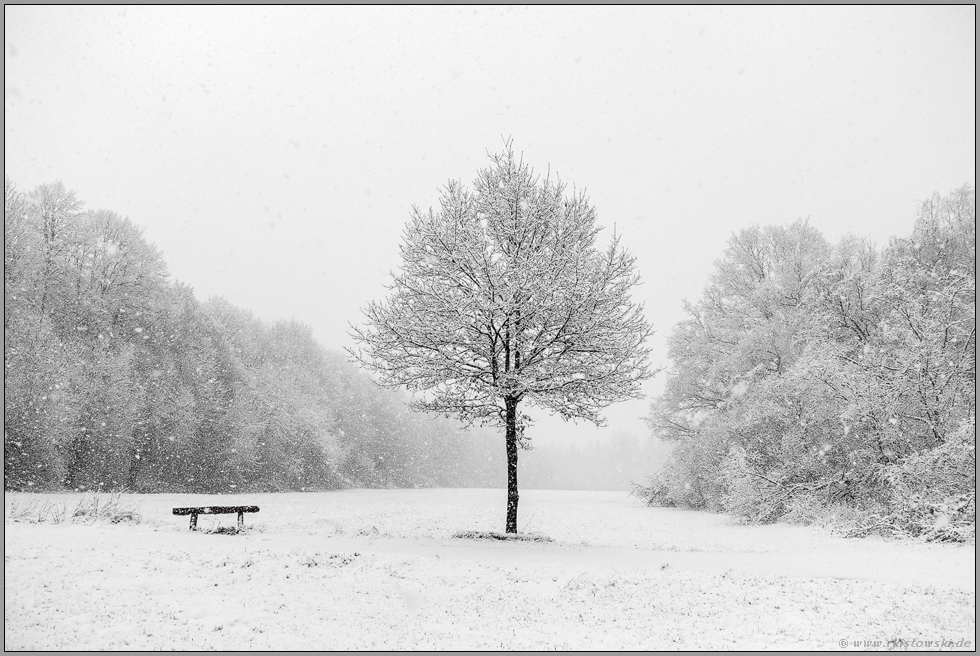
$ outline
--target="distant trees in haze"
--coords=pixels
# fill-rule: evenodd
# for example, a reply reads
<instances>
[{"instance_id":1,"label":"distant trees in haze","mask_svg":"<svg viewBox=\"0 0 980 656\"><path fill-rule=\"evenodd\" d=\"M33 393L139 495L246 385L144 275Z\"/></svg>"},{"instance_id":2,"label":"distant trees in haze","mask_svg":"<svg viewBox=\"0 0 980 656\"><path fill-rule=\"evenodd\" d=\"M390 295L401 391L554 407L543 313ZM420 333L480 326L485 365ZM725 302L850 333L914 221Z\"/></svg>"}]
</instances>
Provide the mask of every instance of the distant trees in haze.
<instances>
[{"instance_id":1,"label":"distant trees in haze","mask_svg":"<svg viewBox=\"0 0 980 656\"><path fill-rule=\"evenodd\" d=\"M26 195L18 192L8 178L5 184L4 267L4 489L110 489L217 492L318 489L352 486L454 485L459 482L467 444L458 439L459 425L416 416L404 406L405 396L380 389L341 356L318 346L308 327L294 322L266 323L218 298L201 304L187 286L171 281L159 252L146 242L135 224L108 211L85 211L81 202L60 183L40 186Z\"/></svg>"},{"instance_id":2,"label":"distant trees in haze","mask_svg":"<svg viewBox=\"0 0 980 656\"><path fill-rule=\"evenodd\" d=\"M975 190L969 186L923 203L911 237L894 238L883 250L851 237L833 246L805 222L744 230L732 236L700 301L686 306L688 318L676 326L668 344L673 365L663 396L653 404L649 420L655 436L675 444L671 462L640 491L652 503L729 511L752 521L819 521L831 515L846 516L851 533L890 532L942 540L968 539L975 531L976 460Z\"/></svg>"},{"instance_id":3,"label":"distant trees in haze","mask_svg":"<svg viewBox=\"0 0 980 656\"><path fill-rule=\"evenodd\" d=\"M522 454L521 485L526 488L541 489L627 491L633 489L631 484L648 478L650 472L662 466L669 456L669 449L657 440L641 438L622 431L616 431L610 436L578 443L559 441L535 444L534 448Z\"/></svg>"}]
</instances>

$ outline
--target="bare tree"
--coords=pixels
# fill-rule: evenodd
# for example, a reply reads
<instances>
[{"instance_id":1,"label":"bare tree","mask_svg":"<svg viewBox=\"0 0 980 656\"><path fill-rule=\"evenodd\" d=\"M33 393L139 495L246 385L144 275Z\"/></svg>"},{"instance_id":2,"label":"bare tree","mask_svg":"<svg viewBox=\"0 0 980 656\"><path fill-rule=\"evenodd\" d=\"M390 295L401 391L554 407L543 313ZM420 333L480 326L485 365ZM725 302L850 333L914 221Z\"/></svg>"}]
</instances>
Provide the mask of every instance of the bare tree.
<instances>
[{"instance_id":1,"label":"bare tree","mask_svg":"<svg viewBox=\"0 0 980 656\"><path fill-rule=\"evenodd\" d=\"M602 426L601 410L613 402L642 397L641 382L651 376L644 340L652 333L640 306L631 300L630 291L638 282L634 258L621 248L616 234L604 251L596 247L595 211L581 192L565 196L566 187L547 178L542 181L514 154L509 141L503 153L491 156L492 164L478 173L473 192L452 181L443 189L438 212L415 209L403 235L401 271L393 276L388 299L368 305L365 325L352 329L358 348L348 352L379 378L381 385L420 392L413 407L478 424L504 426L508 468L507 533L517 533L517 448L530 446L524 432L530 418L517 409L522 402L559 414L565 419L584 419Z\"/></svg>"},{"instance_id":2,"label":"bare tree","mask_svg":"<svg viewBox=\"0 0 980 656\"><path fill-rule=\"evenodd\" d=\"M39 186L27 196L27 213L40 229L42 237L43 262L40 272L41 290L38 313L40 320L50 311L50 295L53 290L55 281L61 278L57 270L57 261L67 247L68 241L68 234L73 228L82 205L73 192L65 188L61 182Z\"/></svg>"}]
</instances>

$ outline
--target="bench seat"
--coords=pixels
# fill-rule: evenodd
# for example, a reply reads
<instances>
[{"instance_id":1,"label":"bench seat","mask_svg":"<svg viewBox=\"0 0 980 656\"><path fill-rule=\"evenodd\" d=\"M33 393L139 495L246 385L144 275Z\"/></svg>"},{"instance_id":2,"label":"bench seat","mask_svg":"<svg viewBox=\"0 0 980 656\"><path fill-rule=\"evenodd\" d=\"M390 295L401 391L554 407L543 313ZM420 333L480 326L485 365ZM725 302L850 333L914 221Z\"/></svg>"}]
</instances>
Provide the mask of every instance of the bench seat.
<instances>
[{"instance_id":1,"label":"bench seat","mask_svg":"<svg viewBox=\"0 0 980 656\"><path fill-rule=\"evenodd\" d=\"M231 514L238 513L237 521L239 530L243 527L243 521L244 513L248 513L259 512L259 506L250 505L248 506L215 506L193 507L185 507L173 508L173 514L179 516L190 515L190 530L196 530L198 515L203 514Z\"/></svg>"}]
</instances>

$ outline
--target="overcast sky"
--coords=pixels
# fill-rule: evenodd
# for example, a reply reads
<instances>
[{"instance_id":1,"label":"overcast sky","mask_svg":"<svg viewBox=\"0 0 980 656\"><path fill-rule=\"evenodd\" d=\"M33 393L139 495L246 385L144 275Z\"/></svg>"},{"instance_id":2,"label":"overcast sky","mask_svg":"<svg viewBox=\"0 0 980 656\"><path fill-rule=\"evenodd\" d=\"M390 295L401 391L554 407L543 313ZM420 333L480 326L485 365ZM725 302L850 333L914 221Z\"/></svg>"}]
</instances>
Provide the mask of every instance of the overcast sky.
<instances>
[{"instance_id":1,"label":"overcast sky","mask_svg":"<svg viewBox=\"0 0 980 656\"><path fill-rule=\"evenodd\" d=\"M644 284L637 294L657 332L651 344L656 362L665 364L665 342L685 298L696 299L731 233L754 224L783 224L804 217L833 242L848 231L880 242L911 232L918 201L975 181L975 7L632 7L628 8L74 7L5 7L5 173L22 191L60 179L93 209L109 209L132 219L162 252L173 277L192 286L201 300L217 294L265 319L294 318L312 326L322 344L335 350L349 344L348 322L360 322L360 308L384 295L383 285L399 264L397 246L412 205L428 208L450 178L470 183L507 136L532 167L587 190L603 226L616 226L637 260ZM646 400L612 407L609 429L645 434ZM596 436L596 430L546 419L533 429L532 438ZM663 387L662 375L646 385L651 397Z\"/></svg>"}]
</instances>

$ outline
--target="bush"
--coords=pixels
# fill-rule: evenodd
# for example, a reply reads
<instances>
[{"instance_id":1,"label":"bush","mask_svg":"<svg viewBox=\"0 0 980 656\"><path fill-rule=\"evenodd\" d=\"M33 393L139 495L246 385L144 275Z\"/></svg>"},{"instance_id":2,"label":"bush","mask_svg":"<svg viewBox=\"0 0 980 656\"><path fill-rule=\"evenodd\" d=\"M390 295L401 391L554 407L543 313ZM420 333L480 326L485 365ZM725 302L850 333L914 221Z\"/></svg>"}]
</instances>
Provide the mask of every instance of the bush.
<instances>
[{"instance_id":1,"label":"bush","mask_svg":"<svg viewBox=\"0 0 980 656\"><path fill-rule=\"evenodd\" d=\"M772 523L784 516L793 497L793 488L783 484L779 473L775 479L754 471L747 462L747 453L740 447L732 447L722 466L722 475L725 481L726 491L722 498L722 506L724 510L747 522L767 524Z\"/></svg>"},{"instance_id":2,"label":"bush","mask_svg":"<svg viewBox=\"0 0 980 656\"><path fill-rule=\"evenodd\" d=\"M723 509L720 502L724 489L724 482L718 475L720 458L718 454L719 441L714 441L678 443L673 449L666 463L649 480L646 486L634 484L632 494L642 499L650 506L671 507L684 507L702 510L718 511Z\"/></svg>"},{"instance_id":3,"label":"bush","mask_svg":"<svg viewBox=\"0 0 980 656\"><path fill-rule=\"evenodd\" d=\"M123 502L120 493L110 493L107 497L96 493L91 495L83 494L72 514L73 521L107 521L114 524L123 522L130 523L139 523L141 516L136 512L136 508Z\"/></svg>"},{"instance_id":4,"label":"bush","mask_svg":"<svg viewBox=\"0 0 980 656\"><path fill-rule=\"evenodd\" d=\"M975 426L972 420L963 423L947 442L929 451L908 457L899 463L884 468L883 475L889 490L889 498L887 520L898 533L931 541L975 541L976 501Z\"/></svg>"},{"instance_id":5,"label":"bush","mask_svg":"<svg viewBox=\"0 0 980 656\"><path fill-rule=\"evenodd\" d=\"M631 495L641 499L649 506L664 507L676 507L677 503L670 493L670 490L667 484L662 478L660 473L653 475L645 486L636 483L632 483Z\"/></svg>"},{"instance_id":6,"label":"bush","mask_svg":"<svg viewBox=\"0 0 980 656\"><path fill-rule=\"evenodd\" d=\"M836 533L850 537L876 535L944 542L975 542L976 492L975 429L971 420L964 423L948 441L933 449L910 455L896 463L884 465L866 463L838 476L786 465L783 471L762 472L750 464L744 450L734 446L721 466L726 490L723 499L724 510L749 523L785 522L826 527ZM669 490L664 485L642 489L648 501L670 499ZM853 478L857 471L864 472L859 481Z\"/></svg>"}]
</instances>

